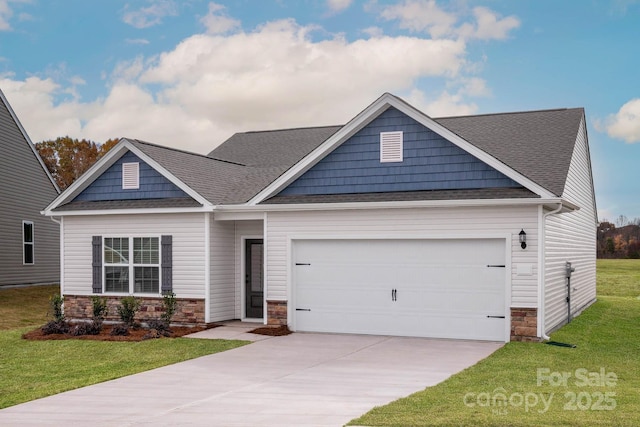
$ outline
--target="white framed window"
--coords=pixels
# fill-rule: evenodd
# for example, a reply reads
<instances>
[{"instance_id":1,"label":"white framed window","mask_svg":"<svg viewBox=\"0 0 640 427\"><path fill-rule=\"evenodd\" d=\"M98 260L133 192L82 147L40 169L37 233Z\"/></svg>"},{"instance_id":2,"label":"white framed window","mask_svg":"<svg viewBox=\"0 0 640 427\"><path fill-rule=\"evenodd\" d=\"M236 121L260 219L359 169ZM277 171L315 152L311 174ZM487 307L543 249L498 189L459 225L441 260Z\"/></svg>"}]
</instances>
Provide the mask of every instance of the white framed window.
<instances>
[{"instance_id":1,"label":"white framed window","mask_svg":"<svg viewBox=\"0 0 640 427\"><path fill-rule=\"evenodd\" d=\"M130 163L122 163L122 189L139 189L139 163L135 162Z\"/></svg>"},{"instance_id":2,"label":"white framed window","mask_svg":"<svg viewBox=\"0 0 640 427\"><path fill-rule=\"evenodd\" d=\"M160 257L160 237L104 237L103 246L103 255L104 293L149 294L159 294L161 290Z\"/></svg>"},{"instance_id":3,"label":"white framed window","mask_svg":"<svg viewBox=\"0 0 640 427\"><path fill-rule=\"evenodd\" d=\"M403 162L403 131L395 131L393 132L380 132L380 162Z\"/></svg>"},{"instance_id":4,"label":"white framed window","mask_svg":"<svg viewBox=\"0 0 640 427\"><path fill-rule=\"evenodd\" d=\"M30 221L22 221L22 229L23 251L23 265L32 265L35 263L34 256L34 223Z\"/></svg>"}]
</instances>

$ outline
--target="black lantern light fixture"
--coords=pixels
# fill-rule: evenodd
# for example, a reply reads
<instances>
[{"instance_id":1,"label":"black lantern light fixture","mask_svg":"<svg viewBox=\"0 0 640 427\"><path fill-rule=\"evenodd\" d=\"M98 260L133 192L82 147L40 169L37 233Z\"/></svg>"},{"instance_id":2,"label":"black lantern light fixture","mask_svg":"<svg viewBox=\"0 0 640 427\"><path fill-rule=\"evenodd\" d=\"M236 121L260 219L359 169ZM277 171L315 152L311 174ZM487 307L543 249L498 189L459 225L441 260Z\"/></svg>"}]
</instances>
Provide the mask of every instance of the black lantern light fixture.
<instances>
[{"instance_id":1,"label":"black lantern light fixture","mask_svg":"<svg viewBox=\"0 0 640 427\"><path fill-rule=\"evenodd\" d=\"M522 228L519 234L519 241L521 245L521 248L524 249L527 247L526 240L526 233Z\"/></svg>"}]
</instances>

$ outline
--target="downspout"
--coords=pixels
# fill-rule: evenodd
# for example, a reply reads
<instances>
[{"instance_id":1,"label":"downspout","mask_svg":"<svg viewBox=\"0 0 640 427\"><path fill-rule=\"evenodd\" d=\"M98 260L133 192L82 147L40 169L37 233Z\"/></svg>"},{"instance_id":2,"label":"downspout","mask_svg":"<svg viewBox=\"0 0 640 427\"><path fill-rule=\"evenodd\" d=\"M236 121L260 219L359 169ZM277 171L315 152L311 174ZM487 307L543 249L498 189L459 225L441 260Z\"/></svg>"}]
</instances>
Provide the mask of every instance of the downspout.
<instances>
[{"instance_id":1,"label":"downspout","mask_svg":"<svg viewBox=\"0 0 640 427\"><path fill-rule=\"evenodd\" d=\"M60 248L60 286L60 296L64 297L64 242L63 236L64 230L63 223L63 219L57 220L53 215L49 218L55 223L59 224L60 234L59 242Z\"/></svg>"},{"instance_id":2,"label":"downspout","mask_svg":"<svg viewBox=\"0 0 640 427\"><path fill-rule=\"evenodd\" d=\"M540 332L540 336L545 340L549 340L551 338L546 335L544 328L545 308L545 271L546 267L545 258L545 241L546 243L545 235L546 231L545 226L547 217L551 215L559 213L563 207L562 203L560 202L557 208L549 212L540 214L540 218L539 259L540 268L539 269L539 296L538 324L538 328ZM541 212L543 208L541 204L540 208Z\"/></svg>"}]
</instances>

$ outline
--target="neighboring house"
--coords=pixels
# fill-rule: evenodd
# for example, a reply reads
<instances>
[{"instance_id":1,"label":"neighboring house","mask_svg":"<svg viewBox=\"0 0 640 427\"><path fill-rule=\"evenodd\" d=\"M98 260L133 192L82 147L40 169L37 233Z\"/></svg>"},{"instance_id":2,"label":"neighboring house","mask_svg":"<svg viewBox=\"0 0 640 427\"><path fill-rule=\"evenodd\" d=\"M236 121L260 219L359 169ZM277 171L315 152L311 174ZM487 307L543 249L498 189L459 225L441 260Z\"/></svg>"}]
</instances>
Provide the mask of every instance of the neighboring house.
<instances>
[{"instance_id":1,"label":"neighboring house","mask_svg":"<svg viewBox=\"0 0 640 427\"><path fill-rule=\"evenodd\" d=\"M60 279L60 241L59 226L50 219L44 217L39 213L59 195L58 188L1 90L0 92L0 286L31 284L58 283Z\"/></svg>"},{"instance_id":2,"label":"neighboring house","mask_svg":"<svg viewBox=\"0 0 640 427\"><path fill-rule=\"evenodd\" d=\"M253 320L273 325L286 324L293 330L492 340L537 340L595 301L596 213L584 111L578 108L433 119L394 96L386 93L344 126L238 133L205 156L128 139L122 141L46 208L46 215L60 219L63 248L62 286L66 313L72 317L91 317L90 296L103 294L113 305L120 297L132 294L143 298L143 317L157 315L162 292L175 292L180 306L175 321L186 323L205 323L230 319ZM570 309L567 303L566 261L572 264Z\"/></svg>"}]
</instances>

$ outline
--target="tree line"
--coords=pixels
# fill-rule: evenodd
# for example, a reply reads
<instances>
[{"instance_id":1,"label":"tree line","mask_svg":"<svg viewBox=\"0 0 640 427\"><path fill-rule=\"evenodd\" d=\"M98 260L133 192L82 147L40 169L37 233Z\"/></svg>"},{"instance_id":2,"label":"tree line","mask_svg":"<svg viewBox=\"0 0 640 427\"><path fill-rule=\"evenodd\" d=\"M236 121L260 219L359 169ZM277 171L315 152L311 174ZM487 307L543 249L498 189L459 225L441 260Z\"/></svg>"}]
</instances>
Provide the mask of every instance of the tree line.
<instances>
[{"instance_id":1,"label":"tree line","mask_svg":"<svg viewBox=\"0 0 640 427\"><path fill-rule=\"evenodd\" d=\"M625 258L640 259L640 218L636 218L629 220L625 215L620 215L614 222L604 219L598 224L597 235L597 258Z\"/></svg>"},{"instance_id":2,"label":"tree line","mask_svg":"<svg viewBox=\"0 0 640 427\"><path fill-rule=\"evenodd\" d=\"M109 139L103 143L98 143L84 139L79 140L66 137L59 137L54 140L47 140L36 143L35 146L45 165L61 190L65 189L69 186L88 169L100 158L106 154L109 150L119 142L119 138L115 138Z\"/></svg>"}]
</instances>

